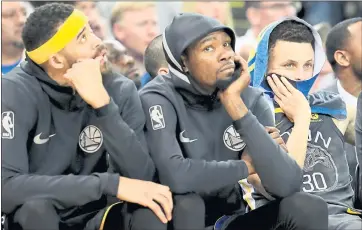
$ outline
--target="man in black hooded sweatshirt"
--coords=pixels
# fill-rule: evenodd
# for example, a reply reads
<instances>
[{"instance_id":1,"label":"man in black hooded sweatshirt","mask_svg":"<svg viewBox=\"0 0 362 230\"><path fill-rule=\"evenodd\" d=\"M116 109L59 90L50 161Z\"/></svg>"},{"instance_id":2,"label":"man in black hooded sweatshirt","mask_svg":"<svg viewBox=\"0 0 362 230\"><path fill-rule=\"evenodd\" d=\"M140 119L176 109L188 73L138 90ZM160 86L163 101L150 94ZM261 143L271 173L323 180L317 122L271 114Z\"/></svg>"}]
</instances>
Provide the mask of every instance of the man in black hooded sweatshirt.
<instances>
[{"instance_id":1,"label":"man in black hooded sweatshirt","mask_svg":"<svg viewBox=\"0 0 362 230\"><path fill-rule=\"evenodd\" d=\"M261 91L248 86L250 79L245 61L234 54L235 36L233 31L216 20L197 14L184 13L176 16L163 35L163 46L169 65L170 74L157 77L139 92L146 117L146 137L151 155L156 165L161 183L169 186L174 195L175 205L173 216L174 229L201 229L212 224L224 214L229 214L237 210L243 213L245 208L242 198L242 193L238 182L257 172L268 193L274 196L276 200L247 214L238 216L237 226L228 223L229 228L258 229L268 229L277 224L277 220L290 223L298 229L327 229L327 208L324 201L312 195L300 193L302 171L295 161L270 137L264 126L274 126L273 114Z\"/></svg>"}]
</instances>

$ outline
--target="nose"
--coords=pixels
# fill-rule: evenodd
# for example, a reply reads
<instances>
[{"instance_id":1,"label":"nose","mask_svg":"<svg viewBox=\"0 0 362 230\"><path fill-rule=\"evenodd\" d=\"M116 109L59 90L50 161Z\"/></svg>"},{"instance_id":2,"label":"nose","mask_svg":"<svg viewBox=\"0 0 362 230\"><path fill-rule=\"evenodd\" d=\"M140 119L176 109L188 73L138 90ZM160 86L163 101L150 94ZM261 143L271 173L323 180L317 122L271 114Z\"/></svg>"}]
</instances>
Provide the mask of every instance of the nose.
<instances>
[{"instance_id":1,"label":"nose","mask_svg":"<svg viewBox=\"0 0 362 230\"><path fill-rule=\"evenodd\" d=\"M151 36L152 38L153 39L158 33L157 24L155 23L148 23L147 32L150 38Z\"/></svg>"},{"instance_id":2,"label":"nose","mask_svg":"<svg viewBox=\"0 0 362 230\"><path fill-rule=\"evenodd\" d=\"M96 34L92 34L92 38L95 40L93 42L94 46L93 44L93 49L95 49L95 50L99 48L100 45L101 47L102 41Z\"/></svg>"},{"instance_id":3,"label":"nose","mask_svg":"<svg viewBox=\"0 0 362 230\"><path fill-rule=\"evenodd\" d=\"M223 49L222 53L220 55L219 62L226 62L230 60L234 55L234 51L231 49Z\"/></svg>"},{"instance_id":4,"label":"nose","mask_svg":"<svg viewBox=\"0 0 362 230\"><path fill-rule=\"evenodd\" d=\"M295 80L298 81L304 81L309 79L313 76L310 76L313 74L309 71L307 71L302 68L298 69L298 70L296 74Z\"/></svg>"}]
</instances>

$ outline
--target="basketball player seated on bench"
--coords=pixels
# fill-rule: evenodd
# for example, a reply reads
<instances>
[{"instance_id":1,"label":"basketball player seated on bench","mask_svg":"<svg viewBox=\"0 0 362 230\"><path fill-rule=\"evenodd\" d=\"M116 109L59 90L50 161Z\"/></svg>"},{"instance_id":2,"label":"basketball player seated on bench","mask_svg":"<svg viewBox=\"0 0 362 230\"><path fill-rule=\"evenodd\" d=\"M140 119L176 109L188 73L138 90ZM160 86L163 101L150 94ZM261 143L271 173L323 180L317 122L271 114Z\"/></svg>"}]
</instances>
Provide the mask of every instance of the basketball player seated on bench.
<instances>
[{"instance_id":1,"label":"basketball player seated on bench","mask_svg":"<svg viewBox=\"0 0 362 230\"><path fill-rule=\"evenodd\" d=\"M107 68L106 52L102 43L93 33L84 14L69 5L54 3L37 8L27 19L22 36L27 53L27 59L12 71L2 77L2 176L2 211L6 214L5 229L30 229L34 230L81 229L163 229L164 224L171 220L172 198L168 187L151 182L155 171L154 165L147 151L143 130L145 119L136 89L132 81L113 72ZM130 203L117 203L106 208L106 197L108 195ZM127 217L129 221L124 222L122 217ZM112 171L107 173L110 164Z\"/></svg>"}]
</instances>

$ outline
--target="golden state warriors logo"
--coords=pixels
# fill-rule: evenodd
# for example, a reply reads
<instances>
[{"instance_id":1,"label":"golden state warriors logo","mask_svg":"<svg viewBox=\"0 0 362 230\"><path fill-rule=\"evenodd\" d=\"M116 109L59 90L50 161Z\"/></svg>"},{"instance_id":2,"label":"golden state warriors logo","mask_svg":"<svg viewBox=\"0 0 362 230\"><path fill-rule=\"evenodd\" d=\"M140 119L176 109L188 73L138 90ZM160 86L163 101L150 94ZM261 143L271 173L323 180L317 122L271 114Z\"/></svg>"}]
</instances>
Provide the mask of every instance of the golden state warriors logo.
<instances>
[{"instance_id":1,"label":"golden state warriors logo","mask_svg":"<svg viewBox=\"0 0 362 230\"><path fill-rule=\"evenodd\" d=\"M312 113L311 116L311 122L318 122L322 121L322 118L320 118L319 114L316 113Z\"/></svg>"},{"instance_id":2,"label":"golden state warriors logo","mask_svg":"<svg viewBox=\"0 0 362 230\"><path fill-rule=\"evenodd\" d=\"M333 190L336 188L338 181L338 172L337 167L334 161L332 156L324 149L319 146L308 143L307 152L304 166L303 171L304 171L303 180L303 191L311 193L316 192L325 192Z\"/></svg>"},{"instance_id":3,"label":"golden state warriors logo","mask_svg":"<svg viewBox=\"0 0 362 230\"><path fill-rule=\"evenodd\" d=\"M238 132L236 132L235 128L231 124L225 131L223 137L224 142L227 148L231 149L233 151L240 151L245 148L246 144L244 142L241 138Z\"/></svg>"},{"instance_id":4,"label":"golden state warriors logo","mask_svg":"<svg viewBox=\"0 0 362 230\"><path fill-rule=\"evenodd\" d=\"M90 125L83 129L79 137L79 145L82 150L87 153L93 153L97 151L101 146L103 142L103 135L101 131L96 126Z\"/></svg>"}]
</instances>

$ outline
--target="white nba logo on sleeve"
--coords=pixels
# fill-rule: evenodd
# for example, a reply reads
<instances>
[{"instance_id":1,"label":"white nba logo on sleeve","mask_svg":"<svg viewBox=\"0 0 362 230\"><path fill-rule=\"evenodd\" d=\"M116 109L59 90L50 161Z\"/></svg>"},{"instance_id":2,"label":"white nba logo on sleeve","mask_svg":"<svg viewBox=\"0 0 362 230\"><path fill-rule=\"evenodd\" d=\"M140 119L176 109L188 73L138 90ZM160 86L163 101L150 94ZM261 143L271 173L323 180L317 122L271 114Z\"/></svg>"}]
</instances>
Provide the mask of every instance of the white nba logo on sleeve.
<instances>
[{"instance_id":1,"label":"white nba logo on sleeve","mask_svg":"<svg viewBox=\"0 0 362 230\"><path fill-rule=\"evenodd\" d=\"M151 120L153 130L156 130L165 128L165 122L163 113L162 108L160 105L156 105L149 108L149 112Z\"/></svg>"},{"instance_id":2,"label":"white nba logo on sleeve","mask_svg":"<svg viewBox=\"0 0 362 230\"><path fill-rule=\"evenodd\" d=\"M14 113L11 111L7 111L2 113L2 120L1 118L2 124L2 128L1 135L2 139L13 139L14 137L14 130L15 126L14 121Z\"/></svg>"}]
</instances>

